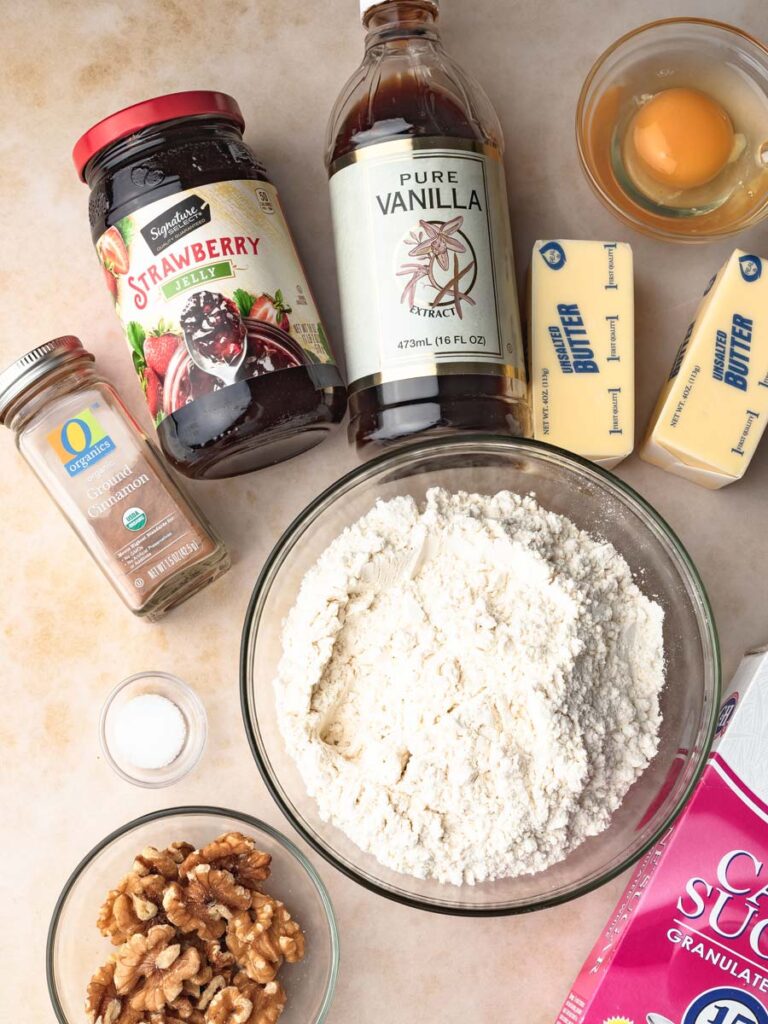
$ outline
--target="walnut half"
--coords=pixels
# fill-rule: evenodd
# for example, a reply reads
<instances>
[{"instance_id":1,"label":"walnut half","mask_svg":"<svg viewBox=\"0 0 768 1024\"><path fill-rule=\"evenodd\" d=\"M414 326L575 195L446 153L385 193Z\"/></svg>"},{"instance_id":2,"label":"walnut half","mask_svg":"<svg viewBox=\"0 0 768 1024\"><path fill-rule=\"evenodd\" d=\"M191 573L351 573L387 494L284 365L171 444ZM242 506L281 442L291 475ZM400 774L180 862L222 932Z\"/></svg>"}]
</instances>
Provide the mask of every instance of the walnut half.
<instances>
[{"instance_id":1,"label":"walnut half","mask_svg":"<svg viewBox=\"0 0 768 1024\"><path fill-rule=\"evenodd\" d=\"M130 995L130 1005L133 1010L155 1012L161 1010L180 995L185 980L198 973L200 966L200 958L197 949L189 948L182 953L180 943L174 943L175 929L169 925L151 927L146 936L137 933L123 945L116 955L116 966L114 976L114 984L119 995Z\"/></svg>"},{"instance_id":2,"label":"walnut half","mask_svg":"<svg viewBox=\"0 0 768 1024\"><path fill-rule=\"evenodd\" d=\"M222 835L205 846L189 855L179 869L182 876L188 876L199 864L208 864L215 868L229 871L237 883L249 889L258 888L259 884L268 878L270 874L271 855L257 848L254 840L238 832L230 832Z\"/></svg>"},{"instance_id":3,"label":"walnut half","mask_svg":"<svg viewBox=\"0 0 768 1024\"><path fill-rule=\"evenodd\" d=\"M203 940L215 940L221 937L226 929L226 922L233 914L246 909L251 905L251 892L236 883L229 871L213 869L209 864L200 864L189 872L186 886L177 881L170 884L163 897L163 906L169 921L185 933L194 932Z\"/></svg>"},{"instance_id":4,"label":"walnut half","mask_svg":"<svg viewBox=\"0 0 768 1024\"><path fill-rule=\"evenodd\" d=\"M255 982L265 984L273 980L284 959L289 962L297 962L303 958L305 951L305 941L302 931L281 902L254 891L252 909L235 915L228 922L226 939L227 945L248 976Z\"/></svg>"},{"instance_id":5,"label":"walnut half","mask_svg":"<svg viewBox=\"0 0 768 1024\"><path fill-rule=\"evenodd\" d=\"M233 980L233 984L252 1002L252 1015L248 1024L275 1024L285 1007L287 999L285 990L277 979L264 985L260 985L252 981L244 972L239 972Z\"/></svg>"},{"instance_id":6,"label":"walnut half","mask_svg":"<svg viewBox=\"0 0 768 1024\"><path fill-rule=\"evenodd\" d=\"M247 991L236 986L231 986L224 989L215 996L205 1016L206 1024L275 1024L285 1005L285 994L278 982L272 982L266 986L259 986L252 982Z\"/></svg>"},{"instance_id":7,"label":"walnut half","mask_svg":"<svg viewBox=\"0 0 768 1024\"><path fill-rule=\"evenodd\" d=\"M250 1020L253 1007L251 1001L235 987L231 986L224 989L215 996L205 1016L206 1024L245 1024Z\"/></svg>"},{"instance_id":8,"label":"walnut half","mask_svg":"<svg viewBox=\"0 0 768 1024\"><path fill-rule=\"evenodd\" d=\"M91 1024L115 1024L121 1014L122 1002L114 985L115 962L113 958L101 967L93 976L88 984L86 1000L86 1013Z\"/></svg>"},{"instance_id":9,"label":"walnut half","mask_svg":"<svg viewBox=\"0 0 768 1024\"><path fill-rule=\"evenodd\" d=\"M272 940L267 929L246 910L234 916L228 922L226 940L227 946L248 977L259 984L266 984L275 978L283 959L278 946Z\"/></svg>"},{"instance_id":10,"label":"walnut half","mask_svg":"<svg viewBox=\"0 0 768 1024\"><path fill-rule=\"evenodd\" d=\"M165 849L159 850L152 846L146 846L135 859L133 866L133 872L141 876L152 874L160 875L169 881L178 880L180 864L195 850L191 844L183 842L173 842Z\"/></svg>"},{"instance_id":11,"label":"walnut half","mask_svg":"<svg viewBox=\"0 0 768 1024\"><path fill-rule=\"evenodd\" d=\"M116 889L110 891L100 910L97 925L102 934L110 938L114 945L120 945L135 934L147 932L153 925L164 923L164 918L161 913L163 896L167 882L161 875L150 875L142 876L134 872L124 878Z\"/></svg>"}]
</instances>

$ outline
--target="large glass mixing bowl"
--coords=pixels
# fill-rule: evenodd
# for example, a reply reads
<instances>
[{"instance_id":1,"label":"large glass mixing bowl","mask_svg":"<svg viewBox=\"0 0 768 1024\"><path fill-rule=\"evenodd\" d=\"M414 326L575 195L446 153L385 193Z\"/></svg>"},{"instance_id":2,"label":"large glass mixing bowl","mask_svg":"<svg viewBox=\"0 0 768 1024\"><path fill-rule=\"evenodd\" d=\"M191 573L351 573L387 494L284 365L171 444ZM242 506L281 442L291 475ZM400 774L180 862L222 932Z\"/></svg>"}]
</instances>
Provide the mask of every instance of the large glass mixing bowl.
<instances>
[{"instance_id":1,"label":"large glass mixing bowl","mask_svg":"<svg viewBox=\"0 0 768 1024\"><path fill-rule=\"evenodd\" d=\"M314 848L343 873L377 893L418 908L452 914L491 915L529 911L564 902L600 886L627 868L658 840L679 813L703 767L714 730L720 690L719 645L709 603L697 571L677 537L651 506L617 477L566 452L527 440L482 436L433 440L379 456L342 477L307 507L278 541L257 582L245 620L241 657L241 700L248 738L266 784L291 823ZM627 561L641 589L663 605L667 680L661 699L663 719L659 752L616 811L607 830L578 846L561 862L540 873L474 885L452 886L393 872L362 851L337 828L322 820L285 745L277 722L273 683L282 649L281 624L295 600L303 576L330 542L345 528L366 513L377 500L408 494L421 501L428 488L439 485L447 489L494 493L505 488L522 494L534 492L541 506L570 518L576 525L611 542Z\"/></svg>"}]
</instances>

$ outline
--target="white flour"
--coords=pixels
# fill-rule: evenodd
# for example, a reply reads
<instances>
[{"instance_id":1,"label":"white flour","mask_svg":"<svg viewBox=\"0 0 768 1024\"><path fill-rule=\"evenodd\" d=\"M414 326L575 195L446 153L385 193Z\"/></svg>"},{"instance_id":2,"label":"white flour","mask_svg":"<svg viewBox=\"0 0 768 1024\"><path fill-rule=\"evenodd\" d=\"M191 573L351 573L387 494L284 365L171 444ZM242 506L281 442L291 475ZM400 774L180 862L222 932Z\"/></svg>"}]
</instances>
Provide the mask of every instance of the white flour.
<instances>
[{"instance_id":1,"label":"white flour","mask_svg":"<svg viewBox=\"0 0 768 1024\"><path fill-rule=\"evenodd\" d=\"M569 520L540 508L533 498L502 491L492 497L432 489L422 511L410 497L381 502L334 541L306 575L284 628L284 652L275 684L280 723L288 748L322 814L388 868L457 885L539 871L559 860L586 837L602 831L625 794L656 752L664 671L661 608L639 591L624 560L611 545L588 536Z\"/></svg>"}]
</instances>

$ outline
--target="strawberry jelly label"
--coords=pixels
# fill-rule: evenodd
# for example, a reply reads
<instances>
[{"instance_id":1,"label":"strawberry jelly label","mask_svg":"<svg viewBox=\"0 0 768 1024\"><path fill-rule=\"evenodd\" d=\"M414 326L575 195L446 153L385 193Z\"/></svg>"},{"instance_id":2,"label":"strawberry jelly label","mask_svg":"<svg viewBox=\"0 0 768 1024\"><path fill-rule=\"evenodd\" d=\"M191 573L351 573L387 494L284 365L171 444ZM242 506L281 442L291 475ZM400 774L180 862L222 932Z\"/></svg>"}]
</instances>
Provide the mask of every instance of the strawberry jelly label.
<instances>
[{"instance_id":1,"label":"strawberry jelly label","mask_svg":"<svg viewBox=\"0 0 768 1024\"><path fill-rule=\"evenodd\" d=\"M363 148L333 164L330 184L348 375L352 391L385 382L444 373L473 373L501 375L517 379L523 392L525 377L503 167L497 151L459 138L391 141Z\"/></svg>"},{"instance_id":2,"label":"strawberry jelly label","mask_svg":"<svg viewBox=\"0 0 768 1024\"><path fill-rule=\"evenodd\" d=\"M135 367L156 425L169 415L198 398L236 382L287 368L333 362L320 318L281 209L276 190L269 182L246 180L208 184L153 203L117 222L103 233L96 246L108 286L126 334Z\"/></svg>"},{"instance_id":3,"label":"strawberry jelly label","mask_svg":"<svg viewBox=\"0 0 768 1024\"><path fill-rule=\"evenodd\" d=\"M612 918L593 949L559 1015L560 1024L768 1024L768 654L761 652L745 657L722 706L714 748L704 774L680 820L639 865Z\"/></svg>"}]
</instances>

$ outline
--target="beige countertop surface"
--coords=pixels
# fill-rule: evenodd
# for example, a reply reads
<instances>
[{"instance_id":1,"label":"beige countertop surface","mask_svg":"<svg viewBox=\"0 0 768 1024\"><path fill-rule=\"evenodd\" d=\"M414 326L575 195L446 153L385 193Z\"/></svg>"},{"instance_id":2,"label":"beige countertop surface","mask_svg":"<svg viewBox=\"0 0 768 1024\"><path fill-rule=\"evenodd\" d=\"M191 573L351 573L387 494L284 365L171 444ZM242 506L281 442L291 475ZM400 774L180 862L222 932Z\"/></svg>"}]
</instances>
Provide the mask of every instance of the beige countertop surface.
<instances>
[{"instance_id":1,"label":"beige countertop surface","mask_svg":"<svg viewBox=\"0 0 768 1024\"><path fill-rule=\"evenodd\" d=\"M234 565L229 575L155 626L136 620L123 608L2 431L0 438L0 656L3 702L0 735L4 869L0 872L1 1022L52 1020L44 976L45 931L58 893L73 866L105 833L150 810L187 803L222 803L262 817L296 838L263 785L245 740L238 700L238 650L243 614L259 569L283 529L316 493L357 462L341 430L319 450L251 476L189 487L231 549ZM0 364L53 336L71 332L83 338L143 423L149 421L89 238L86 188L78 182L70 158L72 143L93 122L123 106L166 91L203 87L223 90L236 96L247 118L246 134L277 182L332 339L340 337L328 200L322 157L327 114L363 47L355 0L133 0L129 3L65 0L1 0L0 78L5 106L0 142L2 250ZM733 240L687 248L644 239L619 225L591 194L577 163L572 123L578 90L595 56L617 36L643 22L675 13L726 19L764 38L768 33L766 0L640 0L444 0L444 40L454 55L483 82L500 115L507 142L506 164L519 270L523 275L536 237L615 238L632 242L636 265L638 429L642 428L705 282L733 247ZM333 898L341 930L342 964L331 1024L389 1020L404 1024L552 1023L573 978L622 889L624 878L562 908L516 918L456 919L419 913L368 893L311 854ZM617 470L673 524L700 570L717 614L727 676L745 648L768 639L768 549L766 527L767 441L743 482L713 494L631 458ZM97 725L101 702L118 679L148 668L176 672L194 687L207 705L210 732L204 759L191 776L172 788L154 791L133 788L114 775L99 752ZM768 227L741 236L739 244L768 255Z\"/></svg>"}]
</instances>

